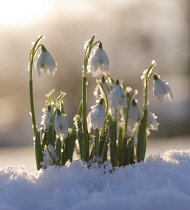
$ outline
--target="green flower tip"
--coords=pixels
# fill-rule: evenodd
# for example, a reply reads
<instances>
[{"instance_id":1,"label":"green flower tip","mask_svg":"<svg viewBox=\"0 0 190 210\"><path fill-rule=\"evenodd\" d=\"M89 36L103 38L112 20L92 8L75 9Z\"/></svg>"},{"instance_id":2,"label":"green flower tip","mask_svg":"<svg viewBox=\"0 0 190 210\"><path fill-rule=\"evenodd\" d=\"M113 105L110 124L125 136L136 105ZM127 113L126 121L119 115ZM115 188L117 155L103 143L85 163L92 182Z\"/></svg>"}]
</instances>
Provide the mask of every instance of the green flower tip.
<instances>
[{"instance_id":1,"label":"green flower tip","mask_svg":"<svg viewBox=\"0 0 190 210\"><path fill-rule=\"evenodd\" d=\"M116 80L116 85L120 85L120 84L119 80Z\"/></svg>"},{"instance_id":2,"label":"green flower tip","mask_svg":"<svg viewBox=\"0 0 190 210\"><path fill-rule=\"evenodd\" d=\"M102 97L99 102L99 104L103 105L104 103L104 99Z\"/></svg>"},{"instance_id":3,"label":"green flower tip","mask_svg":"<svg viewBox=\"0 0 190 210\"><path fill-rule=\"evenodd\" d=\"M42 51L43 52L47 52L47 50L44 45L41 45Z\"/></svg>"},{"instance_id":4,"label":"green flower tip","mask_svg":"<svg viewBox=\"0 0 190 210\"><path fill-rule=\"evenodd\" d=\"M98 46L99 48L103 49L102 43L100 42Z\"/></svg>"},{"instance_id":5,"label":"green flower tip","mask_svg":"<svg viewBox=\"0 0 190 210\"><path fill-rule=\"evenodd\" d=\"M159 78L160 77L156 74L153 75L154 80L158 80Z\"/></svg>"},{"instance_id":6,"label":"green flower tip","mask_svg":"<svg viewBox=\"0 0 190 210\"><path fill-rule=\"evenodd\" d=\"M48 112L51 112L51 107L52 106L48 105Z\"/></svg>"},{"instance_id":7,"label":"green flower tip","mask_svg":"<svg viewBox=\"0 0 190 210\"><path fill-rule=\"evenodd\" d=\"M41 39L42 38L46 39L45 38L45 35L40 35L37 37Z\"/></svg>"},{"instance_id":8,"label":"green flower tip","mask_svg":"<svg viewBox=\"0 0 190 210\"><path fill-rule=\"evenodd\" d=\"M62 114L60 110L61 109L56 109L57 115L62 115Z\"/></svg>"},{"instance_id":9,"label":"green flower tip","mask_svg":"<svg viewBox=\"0 0 190 210\"><path fill-rule=\"evenodd\" d=\"M132 102L132 106L137 106L137 103L135 99L133 99Z\"/></svg>"},{"instance_id":10,"label":"green flower tip","mask_svg":"<svg viewBox=\"0 0 190 210\"><path fill-rule=\"evenodd\" d=\"M105 78L103 74L101 81L103 83L105 83Z\"/></svg>"}]
</instances>

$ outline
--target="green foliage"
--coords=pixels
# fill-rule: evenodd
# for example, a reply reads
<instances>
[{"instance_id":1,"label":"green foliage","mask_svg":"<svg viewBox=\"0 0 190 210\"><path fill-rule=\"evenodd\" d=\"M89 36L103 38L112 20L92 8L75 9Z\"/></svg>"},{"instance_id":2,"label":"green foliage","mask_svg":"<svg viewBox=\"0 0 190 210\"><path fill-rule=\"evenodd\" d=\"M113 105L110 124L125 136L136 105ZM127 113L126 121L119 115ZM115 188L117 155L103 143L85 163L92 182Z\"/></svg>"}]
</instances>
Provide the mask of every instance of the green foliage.
<instances>
[{"instance_id":1,"label":"green foliage","mask_svg":"<svg viewBox=\"0 0 190 210\"><path fill-rule=\"evenodd\" d=\"M92 127L88 130L90 124L87 120L87 74L88 61L95 46L102 46L100 40L94 43L95 35L88 41L86 43L84 54L84 63L82 75L82 99L79 105L78 112L74 118L74 123L71 129L65 131L60 134L59 130L64 130L62 126L67 125L65 117L65 112L63 99L66 94L63 91L54 101L55 95L55 91L53 88L46 96L45 105L40 129L37 128L35 117L32 80L32 73L33 61L37 51L41 46L39 43L42 38L42 35L32 47L30 55L30 95L32 122L34 133L34 139L37 169L39 170L41 167L45 168L49 165L63 166L68 160L73 161L73 154L77 153L79 159L83 160L89 163L93 161L101 165L104 161L111 161L113 167L122 166L133 164L136 162L144 161L146 151L147 131L149 131L148 124L148 82L152 74L153 67L155 66L155 63L151 65L149 69L144 72L142 77L143 81L143 89L144 103L141 111L142 115L137 116L138 112L136 106L138 106L135 101L135 107L132 102L136 99L137 92L128 87L121 81L115 80L108 74L104 75L101 80L97 80L97 90L96 97L99 101L103 97L106 116L102 125L101 128L98 127L94 129ZM61 116L60 119L65 120L56 130L55 118ZM117 106L113 105L117 102ZM98 118L96 115L94 118Z\"/></svg>"}]
</instances>

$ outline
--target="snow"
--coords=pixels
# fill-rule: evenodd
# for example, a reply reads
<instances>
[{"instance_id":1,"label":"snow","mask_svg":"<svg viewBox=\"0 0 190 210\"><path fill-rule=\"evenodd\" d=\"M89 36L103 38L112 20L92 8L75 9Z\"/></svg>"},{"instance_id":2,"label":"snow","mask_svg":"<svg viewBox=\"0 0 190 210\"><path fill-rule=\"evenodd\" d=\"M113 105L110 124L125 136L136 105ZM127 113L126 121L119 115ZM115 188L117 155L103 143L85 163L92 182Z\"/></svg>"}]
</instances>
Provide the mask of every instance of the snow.
<instances>
[{"instance_id":1,"label":"snow","mask_svg":"<svg viewBox=\"0 0 190 210\"><path fill-rule=\"evenodd\" d=\"M10 167L0 169L0 210L88 210L153 210L190 210L190 150L170 150L161 155L151 155L143 162L134 165L116 169L113 173L109 173L111 167L108 163L105 168L98 168L95 164L93 168L89 169L80 161L75 161L72 163L67 163L67 166L60 168L52 166L38 172L31 172L22 167L17 169Z\"/></svg>"}]
</instances>

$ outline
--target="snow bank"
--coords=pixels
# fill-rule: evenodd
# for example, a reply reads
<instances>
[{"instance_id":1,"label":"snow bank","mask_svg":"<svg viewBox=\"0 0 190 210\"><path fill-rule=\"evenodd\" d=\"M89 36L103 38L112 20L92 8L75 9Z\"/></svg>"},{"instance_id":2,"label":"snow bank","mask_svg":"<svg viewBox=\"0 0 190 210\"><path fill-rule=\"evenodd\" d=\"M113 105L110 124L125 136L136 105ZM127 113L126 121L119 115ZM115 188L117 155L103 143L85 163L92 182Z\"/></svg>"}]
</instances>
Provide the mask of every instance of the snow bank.
<instances>
[{"instance_id":1,"label":"snow bank","mask_svg":"<svg viewBox=\"0 0 190 210\"><path fill-rule=\"evenodd\" d=\"M161 158L159 155L153 156L149 156L145 162L140 163L122 168L120 168L110 175L109 171L109 163L106 169L99 169L95 168L90 170L84 166L81 162L76 161L62 168L50 167L48 169L33 173L29 172L25 169L21 168L16 170L11 167L0 169L0 210L89 210L177 210L190 210L190 150L182 151L171 150L167 152Z\"/></svg>"}]
</instances>

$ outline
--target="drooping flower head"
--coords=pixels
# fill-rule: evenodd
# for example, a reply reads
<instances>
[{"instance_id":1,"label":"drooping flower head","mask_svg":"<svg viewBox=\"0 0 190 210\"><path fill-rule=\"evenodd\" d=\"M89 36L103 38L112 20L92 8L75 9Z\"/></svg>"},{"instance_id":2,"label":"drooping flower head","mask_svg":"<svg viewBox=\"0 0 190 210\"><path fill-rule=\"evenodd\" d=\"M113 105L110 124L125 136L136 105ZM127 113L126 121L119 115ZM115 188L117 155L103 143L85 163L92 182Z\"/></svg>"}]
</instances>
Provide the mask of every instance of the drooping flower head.
<instances>
[{"instance_id":1,"label":"drooping flower head","mask_svg":"<svg viewBox=\"0 0 190 210\"><path fill-rule=\"evenodd\" d=\"M94 129L100 129L103 125L104 122L106 118L106 114L105 109L103 103L104 103L104 99L100 99L99 104L95 104L97 105L91 107L92 111L88 113L87 122L88 120L88 125L89 131L92 127Z\"/></svg>"},{"instance_id":2,"label":"drooping flower head","mask_svg":"<svg viewBox=\"0 0 190 210\"><path fill-rule=\"evenodd\" d=\"M54 125L55 131L58 136L62 139L65 139L68 135L68 125L64 115L63 115L59 109L57 109L57 114L55 118Z\"/></svg>"},{"instance_id":3,"label":"drooping flower head","mask_svg":"<svg viewBox=\"0 0 190 210\"><path fill-rule=\"evenodd\" d=\"M128 122L131 127L133 127L135 124L136 123L140 121L142 117L142 114L138 106L137 107L137 103L134 98L133 100L129 110L129 114L128 118L129 116Z\"/></svg>"},{"instance_id":4,"label":"drooping flower head","mask_svg":"<svg viewBox=\"0 0 190 210\"><path fill-rule=\"evenodd\" d=\"M95 77L96 77L103 73L104 74L106 75L108 73L109 67L109 60L107 55L105 51L103 50L102 43L101 43L95 48L94 48L89 58L88 63L88 72L91 72L94 78Z\"/></svg>"},{"instance_id":5,"label":"drooping flower head","mask_svg":"<svg viewBox=\"0 0 190 210\"><path fill-rule=\"evenodd\" d=\"M155 74L154 75L154 86L153 88L154 94L159 101L159 102L163 103L165 99L165 95L166 97L167 95L171 102L172 100L173 102L173 95L171 90L168 84L168 83L163 80L161 80L159 76Z\"/></svg>"},{"instance_id":6,"label":"drooping flower head","mask_svg":"<svg viewBox=\"0 0 190 210\"><path fill-rule=\"evenodd\" d=\"M57 69L57 64L50 53L46 50L46 49L42 44L42 50L40 54L38 55L38 59L36 63L36 68L38 72L38 73L40 77L42 72L54 75Z\"/></svg>"},{"instance_id":7,"label":"drooping flower head","mask_svg":"<svg viewBox=\"0 0 190 210\"><path fill-rule=\"evenodd\" d=\"M118 106L121 105L124 107L126 106L126 95L123 89L119 83L119 80L116 80L116 84L112 91L111 90L110 96L110 100L111 106L113 106L116 110L120 107Z\"/></svg>"}]
</instances>

